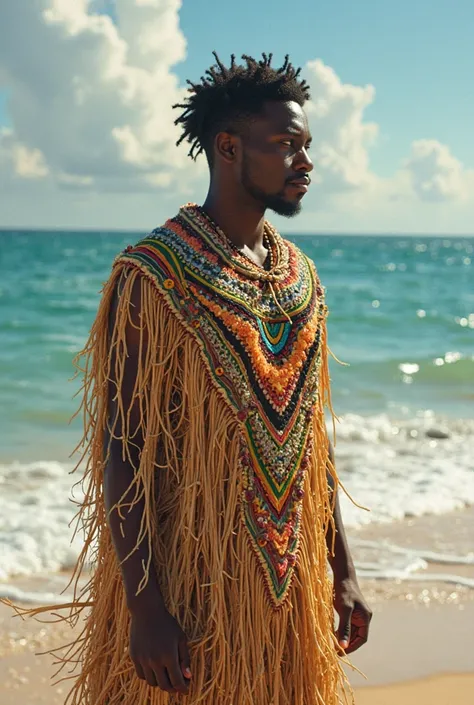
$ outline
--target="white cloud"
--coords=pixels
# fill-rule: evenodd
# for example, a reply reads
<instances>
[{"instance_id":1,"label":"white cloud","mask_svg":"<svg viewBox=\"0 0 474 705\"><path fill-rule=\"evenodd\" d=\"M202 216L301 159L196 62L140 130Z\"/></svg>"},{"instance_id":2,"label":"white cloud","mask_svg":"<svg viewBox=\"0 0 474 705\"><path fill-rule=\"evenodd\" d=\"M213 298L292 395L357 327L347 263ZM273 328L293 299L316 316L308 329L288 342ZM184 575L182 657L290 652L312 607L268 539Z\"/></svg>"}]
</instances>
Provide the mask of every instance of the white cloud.
<instances>
[{"instance_id":1,"label":"white cloud","mask_svg":"<svg viewBox=\"0 0 474 705\"><path fill-rule=\"evenodd\" d=\"M363 187L373 184L375 177L370 171L368 148L375 143L378 133L378 126L374 123L364 121L364 110L374 101L375 89L370 85L361 87L343 83L334 70L319 60L307 62L306 69L312 99L305 105L313 136L312 157L315 163L315 176L320 184L320 190L334 192Z\"/></svg>"},{"instance_id":2,"label":"white cloud","mask_svg":"<svg viewBox=\"0 0 474 705\"><path fill-rule=\"evenodd\" d=\"M474 170L465 168L446 146L435 140L422 139L412 142L410 158L401 160L402 167L390 178L381 179L370 168L370 148L376 144L380 128L377 124L366 120L365 111L375 100L375 89L372 85L360 86L343 83L334 70L318 59L307 63L306 68L312 98L305 106L313 135L312 157L315 163L314 180L316 186L307 200L307 205L313 204L317 211L323 197L333 196L333 202L339 208L345 204L351 209L364 210L383 200L389 205L394 202L412 203L416 200L428 202L460 201L474 197Z\"/></svg>"},{"instance_id":3,"label":"white cloud","mask_svg":"<svg viewBox=\"0 0 474 705\"><path fill-rule=\"evenodd\" d=\"M30 149L16 140L12 129L0 128L0 174L6 179L13 181L18 178L32 180L41 179L47 176L49 171L43 155L37 148Z\"/></svg>"},{"instance_id":4,"label":"white cloud","mask_svg":"<svg viewBox=\"0 0 474 705\"><path fill-rule=\"evenodd\" d=\"M474 171L465 169L462 163L452 155L448 147L435 140L422 139L412 143L411 157L406 162L406 169L410 176L413 188L415 192L421 200L439 202L455 200L464 200L470 195L474 195L473 185Z\"/></svg>"},{"instance_id":5,"label":"white cloud","mask_svg":"<svg viewBox=\"0 0 474 705\"><path fill-rule=\"evenodd\" d=\"M21 161L24 174L39 169L40 157L59 182L107 189L119 180L130 189L147 188L149 184L170 183L177 172L189 166L185 148L176 149L175 143L179 133L173 122L172 104L182 99L184 92L170 67L185 57L186 42L178 24L181 0L117 0L116 7L120 17L120 28L107 16L92 13L88 0L16 0L0 4L0 74L9 87L9 109L15 131L15 139L23 148Z\"/></svg>"},{"instance_id":6,"label":"white cloud","mask_svg":"<svg viewBox=\"0 0 474 705\"><path fill-rule=\"evenodd\" d=\"M42 154L38 149L29 149L23 145L19 144L13 151L14 168L17 175L23 178L35 179L44 177L48 175L49 171Z\"/></svg>"},{"instance_id":7,"label":"white cloud","mask_svg":"<svg viewBox=\"0 0 474 705\"><path fill-rule=\"evenodd\" d=\"M186 40L179 26L180 0L113 0L117 23L100 12L110 0L0 0L0 87L7 87L12 130L0 129L0 190L10 190L1 207L12 223L22 211L34 222L36 212L43 212L45 219L53 219L61 199L61 223L66 224L68 206L74 224L84 208L83 225L106 221L112 211L116 216L116 225L151 222L167 216L184 200L197 200L206 183L207 167L203 157L194 165L187 156L187 145L174 146L181 132L174 124L173 103L182 102L186 88L180 85L173 67L186 57ZM371 168L370 153L377 140L380 126L367 119L367 111L375 100L375 87L345 84L333 69L318 59L307 62L304 72L313 96L306 106L313 137L314 183L306 199L301 220L294 227L310 230L316 227L382 230L410 229L410 223L423 229L449 228L451 223L471 225L474 202L474 171L464 167L446 146L432 139L413 142L408 159L400 159L400 169L389 178L381 178ZM158 214L155 193L167 212ZM24 201L37 210L21 208L22 188Z\"/></svg>"},{"instance_id":8,"label":"white cloud","mask_svg":"<svg viewBox=\"0 0 474 705\"><path fill-rule=\"evenodd\" d=\"M121 35L128 47L128 60L134 66L140 67L148 72L153 65L157 71L163 66L166 73L168 67L173 65L185 58L186 48L186 40L179 26L179 10L182 4L182 0L115 0L116 13L120 19L120 29Z\"/></svg>"}]
</instances>

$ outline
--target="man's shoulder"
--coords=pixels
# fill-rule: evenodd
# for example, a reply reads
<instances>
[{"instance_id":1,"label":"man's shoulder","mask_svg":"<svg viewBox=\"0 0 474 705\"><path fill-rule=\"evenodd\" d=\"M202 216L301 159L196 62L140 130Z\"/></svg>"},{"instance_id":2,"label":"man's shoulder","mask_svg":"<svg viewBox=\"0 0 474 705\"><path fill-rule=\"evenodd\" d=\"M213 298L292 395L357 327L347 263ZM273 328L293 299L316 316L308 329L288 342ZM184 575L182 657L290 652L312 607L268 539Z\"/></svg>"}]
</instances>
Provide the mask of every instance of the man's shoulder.
<instances>
[{"instance_id":1,"label":"man's shoulder","mask_svg":"<svg viewBox=\"0 0 474 705\"><path fill-rule=\"evenodd\" d=\"M168 285L170 280L177 278L182 278L182 270L183 260L179 235L174 228L173 219L169 219L164 224L153 229L146 235L141 237L136 242L125 247L118 255L115 260L115 264L137 266L145 273L151 274L156 281L167 281Z\"/></svg>"}]
</instances>

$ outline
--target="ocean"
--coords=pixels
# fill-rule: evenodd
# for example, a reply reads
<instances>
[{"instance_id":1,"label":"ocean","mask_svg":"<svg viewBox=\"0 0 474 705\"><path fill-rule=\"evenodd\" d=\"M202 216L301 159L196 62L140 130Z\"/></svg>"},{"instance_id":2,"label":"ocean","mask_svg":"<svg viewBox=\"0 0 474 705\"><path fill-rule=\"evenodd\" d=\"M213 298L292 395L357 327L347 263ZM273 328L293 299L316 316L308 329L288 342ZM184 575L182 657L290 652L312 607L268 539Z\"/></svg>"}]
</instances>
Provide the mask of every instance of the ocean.
<instances>
[{"instance_id":1,"label":"ocean","mask_svg":"<svg viewBox=\"0 0 474 705\"><path fill-rule=\"evenodd\" d=\"M349 530L370 522L385 523L429 513L445 513L474 503L474 237L386 237L289 235L315 262L327 291L329 343L334 355L348 365L331 364L334 408L338 416L336 453L340 475L351 497L371 512L359 509L343 496L343 513ZM72 530L68 526L77 510L71 499L71 486L78 478L69 474L76 461L69 457L81 437L81 418L68 422L78 406L79 379L73 380L72 360L85 341L97 309L100 289L108 276L114 256L127 245L137 242L142 233L0 231L0 581L6 583L16 576L43 575L73 566L81 543L78 536L71 545Z\"/></svg>"}]
</instances>

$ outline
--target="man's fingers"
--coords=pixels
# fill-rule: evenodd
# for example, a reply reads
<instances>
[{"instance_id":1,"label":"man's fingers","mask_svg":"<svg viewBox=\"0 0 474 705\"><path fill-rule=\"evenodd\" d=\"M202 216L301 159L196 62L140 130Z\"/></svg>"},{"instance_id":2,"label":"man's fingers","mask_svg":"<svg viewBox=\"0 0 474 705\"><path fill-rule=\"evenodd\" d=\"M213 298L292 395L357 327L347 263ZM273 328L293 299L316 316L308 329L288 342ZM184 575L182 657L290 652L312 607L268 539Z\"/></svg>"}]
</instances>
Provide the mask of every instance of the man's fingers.
<instances>
[{"instance_id":1,"label":"man's fingers","mask_svg":"<svg viewBox=\"0 0 474 705\"><path fill-rule=\"evenodd\" d=\"M353 613L352 620L353 625L362 628L366 628L367 632L372 618L372 613L367 609L363 607L358 607L356 603Z\"/></svg>"},{"instance_id":2,"label":"man's fingers","mask_svg":"<svg viewBox=\"0 0 474 705\"><path fill-rule=\"evenodd\" d=\"M348 654L353 652L365 644L368 640L369 626L371 620L372 614L368 611L364 609L356 607L353 611L351 619L351 633L350 642L345 652Z\"/></svg>"},{"instance_id":3,"label":"man's fingers","mask_svg":"<svg viewBox=\"0 0 474 705\"><path fill-rule=\"evenodd\" d=\"M146 680L146 678L142 667L140 663L138 662L134 663L134 664L136 672L138 678L142 680Z\"/></svg>"},{"instance_id":4,"label":"man's fingers","mask_svg":"<svg viewBox=\"0 0 474 705\"><path fill-rule=\"evenodd\" d=\"M351 639L349 646L345 649L345 653L348 655L352 653L358 649L362 646L367 642L367 637L364 638L357 635L355 637Z\"/></svg>"},{"instance_id":5,"label":"man's fingers","mask_svg":"<svg viewBox=\"0 0 474 705\"><path fill-rule=\"evenodd\" d=\"M177 660L172 664L168 665L167 669L169 678L172 685L174 689L178 692L183 694L187 694L189 686L189 681L185 679L183 675L179 664Z\"/></svg>"},{"instance_id":6,"label":"man's fingers","mask_svg":"<svg viewBox=\"0 0 474 705\"><path fill-rule=\"evenodd\" d=\"M366 643L368 638L368 629L366 624L364 627L358 627L353 624L352 629L350 643L346 650L346 654L349 654L355 651Z\"/></svg>"},{"instance_id":7,"label":"man's fingers","mask_svg":"<svg viewBox=\"0 0 474 705\"><path fill-rule=\"evenodd\" d=\"M344 649L348 647L350 642L351 632L352 607L345 607L341 612L339 625L337 635L338 641L340 646Z\"/></svg>"},{"instance_id":8,"label":"man's fingers","mask_svg":"<svg viewBox=\"0 0 474 705\"><path fill-rule=\"evenodd\" d=\"M166 692L173 692L174 689L168 675L167 669L163 667L159 667L155 669L157 684L160 688L162 690Z\"/></svg>"},{"instance_id":9,"label":"man's fingers","mask_svg":"<svg viewBox=\"0 0 474 705\"><path fill-rule=\"evenodd\" d=\"M187 641L183 639L178 645L178 652L181 669L184 676L188 681L192 676L190 665L190 656Z\"/></svg>"},{"instance_id":10,"label":"man's fingers","mask_svg":"<svg viewBox=\"0 0 474 705\"><path fill-rule=\"evenodd\" d=\"M150 686L155 687L158 685L154 672L152 668L146 665L143 665L143 671L145 678L145 679Z\"/></svg>"}]
</instances>

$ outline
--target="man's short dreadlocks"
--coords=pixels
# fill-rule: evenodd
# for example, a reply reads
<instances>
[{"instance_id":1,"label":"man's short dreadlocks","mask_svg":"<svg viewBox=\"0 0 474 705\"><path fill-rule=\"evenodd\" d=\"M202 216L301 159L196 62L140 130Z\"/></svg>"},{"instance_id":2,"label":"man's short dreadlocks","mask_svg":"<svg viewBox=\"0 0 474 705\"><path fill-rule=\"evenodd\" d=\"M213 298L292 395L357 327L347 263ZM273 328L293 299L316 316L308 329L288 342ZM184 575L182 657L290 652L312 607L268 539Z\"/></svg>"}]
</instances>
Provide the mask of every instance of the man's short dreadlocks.
<instances>
[{"instance_id":1,"label":"man's short dreadlocks","mask_svg":"<svg viewBox=\"0 0 474 705\"><path fill-rule=\"evenodd\" d=\"M172 108L184 108L183 114L175 120L175 125L182 125L183 133L176 145L186 140L191 146L188 154L194 161L202 151L206 153L209 163L212 163L212 146L215 135L221 131L237 132L251 116L256 116L261 112L264 101L296 101L301 107L309 97L309 85L303 80L297 80L302 68L294 69L287 54L283 65L277 69L271 67L272 55L262 54L262 60L258 61L247 55L242 55L247 66L235 64L235 55L231 54L231 66L227 69L221 62L216 52L212 52L217 63L207 70L199 83L195 84L188 80L190 95L184 104L176 104Z\"/></svg>"}]
</instances>

